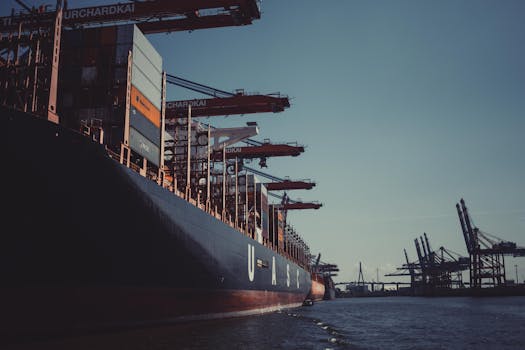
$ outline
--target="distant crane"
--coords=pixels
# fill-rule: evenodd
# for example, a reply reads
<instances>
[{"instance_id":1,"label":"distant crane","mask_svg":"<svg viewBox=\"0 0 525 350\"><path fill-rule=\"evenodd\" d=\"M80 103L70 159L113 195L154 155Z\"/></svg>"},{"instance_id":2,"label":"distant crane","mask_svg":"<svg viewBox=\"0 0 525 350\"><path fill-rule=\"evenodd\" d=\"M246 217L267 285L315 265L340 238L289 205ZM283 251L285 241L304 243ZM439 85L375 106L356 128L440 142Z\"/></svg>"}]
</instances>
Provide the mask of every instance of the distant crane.
<instances>
[{"instance_id":1,"label":"distant crane","mask_svg":"<svg viewBox=\"0 0 525 350\"><path fill-rule=\"evenodd\" d=\"M472 288L481 288L482 285L489 285L494 287L506 285L505 268L504 256L525 256L525 248L517 246L515 242L506 241L491 234L482 231L478 228L474 226L463 198L456 205L461 228L470 258L470 283Z\"/></svg>"},{"instance_id":2,"label":"distant crane","mask_svg":"<svg viewBox=\"0 0 525 350\"><path fill-rule=\"evenodd\" d=\"M468 269L468 258L454 256L450 251L443 247L440 247L438 252L432 251L430 247L427 235L424 232L424 239L420 236L421 245L423 248L423 254L421 251L417 239L415 239L415 244L421 270L422 284L427 285L433 288L451 288L455 285L462 285L462 276L460 272ZM456 273L456 279L452 280L452 273Z\"/></svg>"},{"instance_id":3,"label":"distant crane","mask_svg":"<svg viewBox=\"0 0 525 350\"><path fill-rule=\"evenodd\" d=\"M463 286L461 271L467 270L469 266L468 259L441 246L437 251L433 251L430 246L427 234L425 233L414 241L418 258L417 262L410 262L406 250L404 252L406 263L396 269L400 272L389 273L384 276L410 276L412 288L422 287L427 289L442 288L451 288Z\"/></svg>"}]
</instances>

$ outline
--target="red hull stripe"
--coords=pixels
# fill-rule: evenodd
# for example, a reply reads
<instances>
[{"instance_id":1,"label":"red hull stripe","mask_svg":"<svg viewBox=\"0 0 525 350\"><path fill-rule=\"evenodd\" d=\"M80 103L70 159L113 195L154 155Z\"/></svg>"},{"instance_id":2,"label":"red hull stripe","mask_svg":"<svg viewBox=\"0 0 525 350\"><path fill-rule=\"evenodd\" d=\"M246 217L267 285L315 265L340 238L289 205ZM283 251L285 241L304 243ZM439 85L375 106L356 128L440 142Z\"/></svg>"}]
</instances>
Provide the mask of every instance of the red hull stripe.
<instances>
[{"instance_id":1,"label":"red hull stripe","mask_svg":"<svg viewBox=\"0 0 525 350\"><path fill-rule=\"evenodd\" d=\"M263 313L301 305L306 296L300 293L247 290L202 290L159 288L88 288L84 287L72 288L39 288L0 288L0 335L9 337L32 336L42 336L108 328L168 323L242 316Z\"/></svg>"}]
</instances>

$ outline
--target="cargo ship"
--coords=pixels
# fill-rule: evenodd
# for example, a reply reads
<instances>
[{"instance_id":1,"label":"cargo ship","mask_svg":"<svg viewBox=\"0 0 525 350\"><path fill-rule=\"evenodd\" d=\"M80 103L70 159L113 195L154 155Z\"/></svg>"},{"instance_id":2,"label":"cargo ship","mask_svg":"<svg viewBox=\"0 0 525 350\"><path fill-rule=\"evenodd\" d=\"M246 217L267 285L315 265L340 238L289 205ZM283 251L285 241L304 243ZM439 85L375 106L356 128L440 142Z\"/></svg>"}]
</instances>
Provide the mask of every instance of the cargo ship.
<instances>
[{"instance_id":1,"label":"cargo ship","mask_svg":"<svg viewBox=\"0 0 525 350\"><path fill-rule=\"evenodd\" d=\"M0 338L16 340L130 327L258 314L301 305L313 288L310 249L286 219L287 207L302 204L286 202L269 204L267 185L243 166L242 147L228 147L259 131L254 124L239 128L217 129L192 119L192 107L196 114L207 101L172 104L181 111L167 109L166 77L161 58L144 34L161 31L161 25L184 31L190 22L198 29L216 26L249 24L241 15L256 19L260 15L254 1L230 1L213 19L186 15L169 20L97 27L89 27L90 22L119 21L148 16L162 4L162 14L167 16L171 5L177 16L189 7L185 1L150 1L70 10L59 1L55 9L39 8L1 18L2 47L0 65L2 83L0 115L5 185L0 242ZM271 107L274 111L280 99L273 97ZM226 2L208 1L216 7Z\"/></svg>"}]
</instances>

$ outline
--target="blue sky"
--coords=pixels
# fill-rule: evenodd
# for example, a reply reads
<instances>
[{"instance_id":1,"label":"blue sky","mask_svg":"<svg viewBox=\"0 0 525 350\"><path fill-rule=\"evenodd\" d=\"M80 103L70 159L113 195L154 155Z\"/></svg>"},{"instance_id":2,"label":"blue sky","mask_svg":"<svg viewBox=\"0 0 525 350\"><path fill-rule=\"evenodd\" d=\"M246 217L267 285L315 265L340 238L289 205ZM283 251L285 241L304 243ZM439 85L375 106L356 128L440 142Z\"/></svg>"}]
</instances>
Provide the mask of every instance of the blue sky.
<instances>
[{"instance_id":1,"label":"blue sky","mask_svg":"<svg viewBox=\"0 0 525 350\"><path fill-rule=\"evenodd\" d=\"M505 0L400 0L348 1L266 0L261 2L262 18L250 26L153 35L148 36L162 55L166 72L227 91L243 88L248 92L272 93L279 92L290 96L292 106L283 113L211 118L206 121L218 126L244 125L246 121L257 121L261 130L259 139L268 138L275 142L297 142L306 146L306 152L298 158L271 158L265 171L276 176L315 180L318 186L310 191L289 192L290 197L323 202L321 210L295 211L289 214L290 221L310 245L313 252L322 254L322 260L338 264L341 270L338 281L357 279L358 263L363 262L365 279L375 279L377 267L381 276L404 262L403 248L415 259L414 239L427 232L433 250L443 246L464 255L466 251L454 205L463 196L477 227L525 247L525 2ZM519 264L520 280L525 279L525 259L508 259L507 278L515 278L514 264ZM201 96L173 88L168 93L169 100ZM71 1L70 8L112 1Z\"/></svg>"},{"instance_id":2,"label":"blue sky","mask_svg":"<svg viewBox=\"0 0 525 350\"><path fill-rule=\"evenodd\" d=\"M316 189L289 194L306 200L320 200L324 206L318 211L291 212L290 221L324 260L338 264L341 269L339 281L356 279L359 260L363 263L365 278L375 280L377 267L381 276L404 262L403 249L415 260L414 239L427 232L433 250L442 247L467 255L454 205L464 196L475 222L482 230L525 245L525 67L525 3L516 1L295 1L262 1L262 18L251 26L151 36L165 58L166 69L177 75L227 90L238 88L265 93L279 91L292 97L292 107L282 113L211 119L217 125L239 125L255 119L261 127L261 136L276 141L297 141L306 146L306 152L298 158L272 158L266 171L275 175L311 179L317 182ZM507 259L508 278L514 278L514 261ZM525 276L525 261L522 257L520 269Z\"/></svg>"}]
</instances>

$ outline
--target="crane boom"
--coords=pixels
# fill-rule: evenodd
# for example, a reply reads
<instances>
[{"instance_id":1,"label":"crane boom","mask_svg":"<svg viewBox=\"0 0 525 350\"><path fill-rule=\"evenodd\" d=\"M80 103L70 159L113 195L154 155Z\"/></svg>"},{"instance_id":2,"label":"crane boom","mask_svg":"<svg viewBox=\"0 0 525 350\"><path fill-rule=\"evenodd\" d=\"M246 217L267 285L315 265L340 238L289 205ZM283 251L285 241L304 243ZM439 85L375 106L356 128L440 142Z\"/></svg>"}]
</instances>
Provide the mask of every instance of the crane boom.
<instances>
[{"instance_id":1,"label":"crane boom","mask_svg":"<svg viewBox=\"0 0 525 350\"><path fill-rule=\"evenodd\" d=\"M309 209L318 209L322 207L322 203L306 202L296 202L294 203L287 203L282 205L283 209L286 210L290 210Z\"/></svg>"},{"instance_id":2,"label":"crane boom","mask_svg":"<svg viewBox=\"0 0 525 350\"><path fill-rule=\"evenodd\" d=\"M479 243L476 236L473 231L469 216L467 206L466 208L465 202L463 198L461 198L460 201L464 219L466 229L467 229L469 240L471 243L473 251L475 249L479 249Z\"/></svg>"},{"instance_id":3,"label":"crane boom","mask_svg":"<svg viewBox=\"0 0 525 350\"><path fill-rule=\"evenodd\" d=\"M421 250L418 239L416 238L414 242L415 242L416 250L418 257L419 263L422 270L425 265L424 263L424 259L422 255Z\"/></svg>"},{"instance_id":4,"label":"crane boom","mask_svg":"<svg viewBox=\"0 0 525 350\"><path fill-rule=\"evenodd\" d=\"M424 235L425 242L429 256L430 256L431 252L431 248L430 247L428 238L425 232Z\"/></svg>"},{"instance_id":5,"label":"crane boom","mask_svg":"<svg viewBox=\"0 0 525 350\"><path fill-rule=\"evenodd\" d=\"M284 111L284 109L291 106L287 97L267 95L247 95L239 94L230 97L199 99L175 101L170 101L166 103L166 118L183 118L187 117L187 109L190 104L192 107L192 117L203 117L218 116L237 115L259 113L276 113Z\"/></svg>"},{"instance_id":6,"label":"crane boom","mask_svg":"<svg viewBox=\"0 0 525 350\"><path fill-rule=\"evenodd\" d=\"M272 192L267 193L273 197L281 199L281 204L275 206L283 210L286 212L286 210L309 209L318 209L322 207L322 203L312 202L303 202L295 200L292 200L285 195L281 196Z\"/></svg>"},{"instance_id":7,"label":"crane boom","mask_svg":"<svg viewBox=\"0 0 525 350\"><path fill-rule=\"evenodd\" d=\"M239 90L235 93L232 93L202 84L169 74L167 74L167 82L174 85L210 96L212 98L207 98L187 100L172 101L166 102L166 118L187 118L188 105L192 107L192 117L203 117L218 116L272 112L273 113L281 112L290 106L288 97L277 94L259 95L261 94L246 95L243 90Z\"/></svg>"},{"instance_id":8,"label":"crane boom","mask_svg":"<svg viewBox=\"0 0 525 350\"><path fill-rule=\"evenodd\" d=\"M297 181L283 180L285 181L277 182L273 182L265 183L266 188L270 191L293 190L308 190L312 189L315 185L315 183L311 182L301 181Z\"/></svg>"},{"instance_id":9,"label":"crane boom","mask_svg":"<svg viewBox=\"0 0 525 350\"><path fill-rule=\"evenodd\" d=\"M225 155L226 159L233 159L238 158L249 159L270 157L283 156L297 156L304 152L304 146L297 146L286 144L268 144L270 143L257 146L233 147L229 147L225 149ZM222 159L222 152L215 152L212 158L217 161Z\"/></svg>"},{"instance_id":10,"label":"crane boom","mask_svg":"<svg viewBox=\"0 0 525 350\"><path fill-rule=\"evenodd\" d=\"M274 181L265 183L265 187L270 191L293 190L305 189L306 190L312 189L316 184L314 182L303 180L296 181L285 179L280 178L252 168L244 165L242 167L255 174L261 176Z\"/></svg>"},{"instance_id":11,"label":"crane boom","mask_svg":"<svg viewBox=\"0 0 525 350\"><path fill-rule=\"evenodd\" d=\"M119 3L113 4L72 9L64 9L63 18L63 26L95 25L124 22L137 24L142 31L146 34L229 26L238 26L251 24L256 19L260 18L259 0L203 0L196 2L188 0L151 0L153 1ZM31 12L0 18L0 32L15 29L21 24L35 23L35 13ZM55 11L45 11L37 13L39 25L54 21ZM199 10L205 10L205 15L200 15Z\"/></svg>"},{"instance_id":12,"label":"crane boom","mask_svg":"<svg viewBox=\"0 0 525 350\"><path fill-rule=\"evenodd\" d=\"M319 253L315 262L314 267L317 267L318 266L320 261L321 253Z\"/></svg>"},{"instance_id":13,"label":"crane boom","mask_svg":"<svg viewBox=\"0 0 525 350\"><path fill-rule=\"evenodd\" d=\"M415 276L413 264L410 263L406 249L404 249L404 252L406 260L406 265L408 269L411 279L411 283L414 283Z\"/></svg>"},{"instance_id":14,"label":"crane boom","mask_svg":"<svg viewBox=\"0 0 525 350\"><path fill-rule=\"evenodd\" d=\"M470 254L473 250L472 243L470 240L469 234L467 230L463 216L463 212L462 212L459 204L457 202L456 206L461 228L464 238L466 244L467 250Z\"/></svg>"},{"instance_id":15,"label":"crane boom","mask_svg":"<svg viewBox=\"0 0 525 350\"><path fill-rule=\"evenodd\" d=\"M424 254L424 257L423 257L426 262L428 262L429 257L429 253L431 253L427 251L426 246L424 242L422 237L420 235L420 239Z\"/></svg>"}]
</instances>

